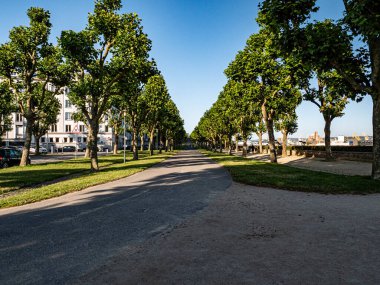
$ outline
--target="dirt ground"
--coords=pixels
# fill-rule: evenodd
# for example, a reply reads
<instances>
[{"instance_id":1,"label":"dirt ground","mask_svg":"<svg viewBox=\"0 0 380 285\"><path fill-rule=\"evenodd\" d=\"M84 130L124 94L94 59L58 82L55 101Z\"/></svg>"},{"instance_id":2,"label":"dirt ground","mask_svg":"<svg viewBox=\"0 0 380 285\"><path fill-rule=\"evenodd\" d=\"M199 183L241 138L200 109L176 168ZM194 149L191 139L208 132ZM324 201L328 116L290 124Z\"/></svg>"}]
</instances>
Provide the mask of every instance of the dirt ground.
<instances>
[{"instance_id":1,"label":"dirt ground","mask_svg":"<svg viewBox=\"0 0 380 285\"><path fill-rule=\"evenodd\" d=\"M161 233L144 243L126 248L104 265L83 276L77 283L94 284L325 284L380 284L380 195L357 196L347 195L326 195L294 192L249 186L234 183L205 209L185 222L176 227Z\"/></svg>"}]
</instances>

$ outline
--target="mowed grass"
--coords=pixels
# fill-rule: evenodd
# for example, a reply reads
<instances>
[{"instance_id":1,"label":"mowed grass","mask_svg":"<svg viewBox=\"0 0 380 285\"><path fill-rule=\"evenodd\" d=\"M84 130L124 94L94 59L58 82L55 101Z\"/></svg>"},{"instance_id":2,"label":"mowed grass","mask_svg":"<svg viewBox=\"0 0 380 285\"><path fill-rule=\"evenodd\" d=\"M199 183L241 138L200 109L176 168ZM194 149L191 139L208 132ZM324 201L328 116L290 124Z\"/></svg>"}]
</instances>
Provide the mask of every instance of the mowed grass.
<instances>
[{"instance_id":1,"label":"mowed grass","mask_svg":"<svg viewBox=\"0 0 380 285\"><path fill-rule=\"evenodd\" d=\"M132 160L131 155L128 155L128 161L124 164L122 155L103 157L101 158L103 166L100 171L92 173L88 172L89 166L89 161L83 160L84 166L78 166L74 172L66 170L75 165L75 160L73 164L68 161L59 167L48 164L44 165L32 165L25 168L36 169L31 172L24 172L24 178L29 180L28 174L33 177L38 175L39 170L45 174L52 170L62 174L58 177L63 177L63 173L70 175L74 173L78 174L66 180L55 183L49 185L32 188L26 188L11 195L0 198L0 208L3 208L22 205L46 199L63 195L67 193L81 190L85 188L123 178L144 170L164 160L175 153L166 153L149 156L146 154L140 154L140 159L136 161ZM38 183L42 183L41 179L34 178ZM20 169L17 167L12 169L16 172Z\"/></svg>"},{"instance_id":2,"label":"mowed grass","mask_svg":"<svg viewBox=\"0 0 380 285\"><path fill-rule=\"evenodd\" d=\"M315 171L300 169L284 165L276 164L238 157L225 154L215 153L207 151L201 151L206 155L222 165L229 171L234 181L250 185L276 188L307 192L314 192L328 194L359 194L380 193L380 181L374 181L368 176L349 176L333 174Z\"/></svg>"}]
</instances>

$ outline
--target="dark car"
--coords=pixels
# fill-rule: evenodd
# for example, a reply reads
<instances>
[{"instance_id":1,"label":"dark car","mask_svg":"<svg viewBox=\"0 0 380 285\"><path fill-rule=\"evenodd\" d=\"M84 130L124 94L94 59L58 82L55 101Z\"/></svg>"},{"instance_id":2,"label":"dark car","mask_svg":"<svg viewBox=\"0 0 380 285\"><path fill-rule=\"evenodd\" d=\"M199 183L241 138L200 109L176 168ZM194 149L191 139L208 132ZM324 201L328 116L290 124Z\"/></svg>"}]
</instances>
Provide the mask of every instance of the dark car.
<instances>
[{"instance_id":1,"label":"dark car","mask_svg":"<svg viewBox=\"0 0 380 285\"><path fill-rule=\"evenodd\" d=\"M58 147L58 152L74 152L76 151L76 147L74 146L64 146L59 148Z\"/></svg>"},{"instance_id":2,"label":"dark car","mask_svg":"<svg viewBox=\"0 0 380 285\"><path fill-rule=\"evenodd\" d=\"M6 168L10 166L19 165L21 160L22 154L22 152L16 149L12 148L0 148L0 168ZM32 163L31 162L30 158L28 158L28 164Z\"/></svg>"}]
</instances>

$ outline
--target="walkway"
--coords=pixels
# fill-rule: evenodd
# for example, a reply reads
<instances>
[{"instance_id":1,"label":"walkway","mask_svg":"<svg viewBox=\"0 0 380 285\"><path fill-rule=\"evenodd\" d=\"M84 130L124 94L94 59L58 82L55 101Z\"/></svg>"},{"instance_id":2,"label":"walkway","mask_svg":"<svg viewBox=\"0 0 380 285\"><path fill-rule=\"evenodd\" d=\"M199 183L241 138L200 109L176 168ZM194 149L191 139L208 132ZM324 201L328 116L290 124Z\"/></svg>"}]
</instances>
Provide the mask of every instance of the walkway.
<instances>
[{"instance_id":1,"label":"walkway","mask_svg":"<svg viewBox=\"0 0 380 285\"><path fill-rule=\"evenodd\" d=\"M0 284L59 284L68 283L90 270L104 263L106 259L119 254L127 249L156 235L160 235L207 206L209 202L231 185L230 175L222 168L197 152L183 152L162 163L145 171L127 178L56 198L25 206L0 211Z\"/></svg>"}]
</instances>

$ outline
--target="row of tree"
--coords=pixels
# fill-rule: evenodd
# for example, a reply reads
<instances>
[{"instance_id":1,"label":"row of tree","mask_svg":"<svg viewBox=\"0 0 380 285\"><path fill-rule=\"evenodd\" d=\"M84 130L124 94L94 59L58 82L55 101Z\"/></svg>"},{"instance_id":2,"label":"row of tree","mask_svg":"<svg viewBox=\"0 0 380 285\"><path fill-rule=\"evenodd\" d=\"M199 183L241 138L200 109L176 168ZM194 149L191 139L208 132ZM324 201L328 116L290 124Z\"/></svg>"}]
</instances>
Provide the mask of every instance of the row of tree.
<instances>
[{"instance_id":1,"label":"row of tree","mask_svg":"<svg viewBox=\"0 0 380 285\"><path fill-rule=\"evenodd\" d=\"M276 155L274 129L283 133L283 155L286 148L287 135L297 130L297 117L295 111L302 99L310 101L317 106L325 121L325 140L327 159L332 159L330 140L330 129L332 120L343 115L343 111L349 99L359 101L368 93L373 99L373 135L374 139L372 177L380 180L380 27L377 20L380 14L380 5L379 1L361 0L343 0L346 8L344 18L336 22L332 20L310 21L311 13L316 12L315 0L265 0L259 6L258 22L260 27L259 32L250 36L244 49L238 53L225 71L228 81L215 104L204 115L192 134L192 138L200 142L207 141L215 147L218 142L221 146L223 138L232 149L231 136L235 135L243 140L243 154L246 154L246 140L251 133L257 133L260 141L265 130L268 134L271 162L277 162ZM362 45L355 51L353 44L355 37L360 37Z\"/></svg>"},{"instance_id":2,"label":"row of tree","mask_svg":"<svg viewBox=\"0 0 380 285\"><path fill-rule=\"evenodd\" d=\"M88 23L84 30L77 32L71 30L62 32L55 47L49 40L51 25L49 12L41 8L29 8L27 14L30 20L29 26L14 27L10 32L8 42L0 45L0 74L1 78L0 93L0 136L9 129L9 115L16 110L26 119L25 142L22 156L21 165L27 165L33 131L38 139L39 133L44 133L51 124L55 122L60 105L56 96L62 92L62 88L69 88L69 98L79 111L73 117L86 123L88 130L87 146L92 170L98 170L97 143L99 125L107 113L111 117L110 121L117 136L122 116L127 116L127 120L133 135L134 159L138 159L137 140L138 134L149 133L151 141L150 147L153 151L152 142L154 131L159 129L161 140L165 139L170 144L184 134L183 121L176 106L170 97L163 78L157 68L154 60L150 58L151 42L143 31L141 21L135 13L119 14L122 0L96 0L94 11L88 15Z\"/></svg>"}]
</instances>

